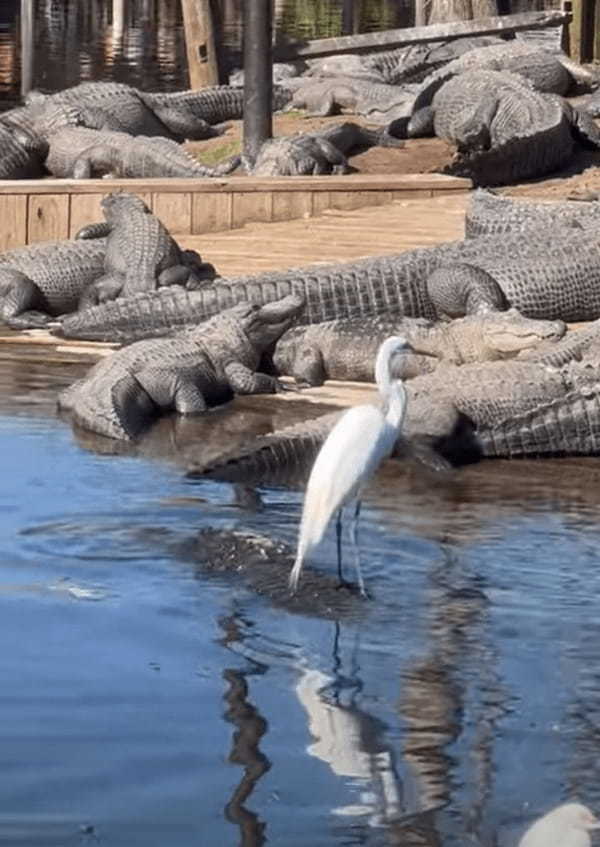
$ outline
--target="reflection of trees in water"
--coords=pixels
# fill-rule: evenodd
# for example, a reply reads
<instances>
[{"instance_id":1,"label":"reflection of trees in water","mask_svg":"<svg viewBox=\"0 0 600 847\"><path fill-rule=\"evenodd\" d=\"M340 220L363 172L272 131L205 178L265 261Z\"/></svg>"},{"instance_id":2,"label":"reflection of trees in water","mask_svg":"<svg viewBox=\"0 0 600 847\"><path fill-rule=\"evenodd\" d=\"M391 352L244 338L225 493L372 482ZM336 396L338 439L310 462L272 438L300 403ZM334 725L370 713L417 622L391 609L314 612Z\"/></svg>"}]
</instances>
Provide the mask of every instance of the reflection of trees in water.
<instances>
[{"instance_id":1,"label":"reflection of trees in water","mask_svg":"<svg viewBox=\"0 0 600 847\"><path fill-rule=\"evenodd\" d=\"M35 69L34 86L55 90L76 84L81 80L110 79L126 82L142 88L167 90L186 87L188 83L186 57L180 3L175 0L36 0L34 43L39 64ZM294 37L321 37L339 35L347 31L359 31L409 25L410 3L393 0L305 0L275 0L274 15L276 29ZM242 36L242 0L219 0L217 10L227 66L239 64ZM9 21L11 38L4 45L0 42L0 89L14 99L18 97L20 82L20 62L14 61L18 51L19 19Z\"/></svg>"},{"instance_id":2,"label":"reflection of trees in water","mask_svg":"<svg viewBox=\"0 0 600 847\"><path fill-rule=\"evenodd\" d=\"M238 826L240 833L240 847L261 847L266 841L265 831L266 825L255 812L251 811L244 805L261 778L271 767L270 762L260 749L259 745L268 728L268 723L248 698L249 691L248 676L266 673L267 666L255 661L250 661L248 670L225 668L221 674L229 686L224 696L227 708L224 714L225 720L237 727L233 734L229 761L243 766L245 772L224 808L224 814L227 821ZM224 636L219 640L227 648L244 640L244 622L236 613L219 619L219 624Z\"/></svg>"},{"instance_id":3,"label":"reflection of trees in water","mask_svg":"<svg viewBox=\"0 0 600 847\"><path fill-rule=\"evenodd\" d=\"M225 715L225 719L236 726L233 736L229 761L244 766L244 773L225 808L225 818L240 828L240 847L259 847L266 842L265 831L266 824L261 821L257 814L246 808L244 804L252 793L258 781L271 767L269 760L259 749L260 740L267 731L268 724L257 709L248 699L247 673L227 667L223 672L223 677L230 686L224 697L228 705Z\"/></svg>"}]
</instances>

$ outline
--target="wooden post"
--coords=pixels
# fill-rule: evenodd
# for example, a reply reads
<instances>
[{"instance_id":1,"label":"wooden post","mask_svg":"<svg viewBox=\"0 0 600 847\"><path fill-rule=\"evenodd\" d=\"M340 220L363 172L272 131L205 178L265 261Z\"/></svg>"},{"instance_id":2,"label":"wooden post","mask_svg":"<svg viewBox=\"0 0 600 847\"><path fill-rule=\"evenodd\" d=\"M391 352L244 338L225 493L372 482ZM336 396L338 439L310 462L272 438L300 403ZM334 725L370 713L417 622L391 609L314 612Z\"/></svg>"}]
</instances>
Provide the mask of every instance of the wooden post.
<instances>
[{"instance_id":1,"label":"wooden post","mask_svg":"<svg viewBox=\"0 0 600 847\"><path fill-rule=\"evenodd\" d=\"M112 43L115 48L120 49L122 45L123 41L125 21L125 0L112 0Z\"/></svg>"},{"instance_id":2,"label":"wooden post","mask_svg":"<svg viewBox=\"0 0 600 847\"><path fill-rule=\"evenodd\" d=\"M570 48L569 53L570 57L576 61L585 62L592 59L594 48L595 0L572 0L571 4L572 10L572 19L570 24L569 33Z\"/></svg>"},{"instance_id":3,"label":"wooden post","mask_svg":"<svg viewBox=\"0 0 600 847\"><path fill-rule=\"evenodd\" d=\"M597 62L600 57L600 0L595 0L594 19L594 28L593 30L594 34L593 55L592 60Z\"/></svg>"},{"instance_id":4,"label":"wooden post","mask_svg":"<svg viewBox=\"0 0 600 847\"><path fill-rule=\"evenodd\" d=\"M271 0L247 0L244 4L244 27L243 31L244 47L244 152L249 161L253 163L264 141L272 137L272 13Z\"/></svg>"},{"instance_id":5,"label":"wooden post","mask_svg":"<svg viewBox=\"0 0 600 847\"><path fill-rule=\"evenodd\" d=\"M428 17L427 12L429 4L428 0L415 0L415 20L414 22L417 27L426 25Z\"/></svg>"},{"instance_id":6,"label":"wooden post","mask_svg":"<svg viewBox=\"0 0 600 847\"><path fill-rule=\"evenodd\" d=\"M34 20L33 0L21 0L20 24L21 26L21 95L24 96L30 91L33 86L34 58L33 36Z\"/></svg>"},{"instance_id":7,"label":"wooden post","mask_svg":"<svg viewBox=\"0 0 600 847\"><path fill-rule=\"evenodd\" d=\"M218 61L213 18L210 0L182 0L183 17L190 84L191 88L195 89L218 84L219 78Z\"/></svg>"}]
</instances>

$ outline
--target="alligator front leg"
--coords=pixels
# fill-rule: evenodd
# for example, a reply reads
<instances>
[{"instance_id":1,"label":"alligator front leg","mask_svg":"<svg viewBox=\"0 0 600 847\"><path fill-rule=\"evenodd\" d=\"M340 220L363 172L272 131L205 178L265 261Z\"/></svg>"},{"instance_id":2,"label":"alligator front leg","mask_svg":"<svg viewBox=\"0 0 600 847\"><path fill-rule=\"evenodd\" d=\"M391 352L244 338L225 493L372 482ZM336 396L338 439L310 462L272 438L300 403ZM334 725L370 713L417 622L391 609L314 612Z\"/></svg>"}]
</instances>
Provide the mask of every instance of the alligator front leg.
<instances>
[{"instance_id":1,"label":"alligator front leg","mask_svg":"<svg viewBox=\"0 0 600 847\"><path fill-rule=\"evenodd\" d=\"M103 222L98 222L86 225L79 230L78 231L75 236L75 240L84 240L107 237L112 230L112 224L105 221Z\"/></svg>"},{"instance_id":2,"label":"alligator front leg","mask_svg":"<svg viewBox=\"0 0 600 847\"><path fill-rule=\"evenodd\" d=\"M137 373L135 378L162 411L174 410L181 414L198 414L207 410L207 404L202 390L203 374L200 367L196 363L189 365L176 365L168 367L148 367ZM224 400L231 397L223 397Z\"/></svg>"},{"instance_id":3,"label":"alligator front leg","mask_svg":"<svg viewBox=\"0 0 600 847\"><path fill-rule=\"evenodd\" d=\"M80 310L86 309L118 298L122 291L124 283L122 278L110 275L104 275L88 286L82 294L79 301L78 308Z\"/></svg>"},{"instance_id":4,"label":"alligator front leg","mask_svg":"<svg viewBox=\"0 0 600 847\"><path fill-rule=\"evenodd\" d=\"M224 366L224 372L231 388L236 394L275 393L282 390L283 386L273 377L266 374L255 372L240 362L233 361Z\"/></svg>"},{"instance_id":5,"label":"alligator front leg","mask_svg":"<svg viewBox=\"0 0 600 847\"><path fill-rule=\"evenodd\" d=\"M492 276L477 266L465 263L457 263L439 267L431 273L427 280L427 291L439 319L452 319L475 313L493 310L504 311L509 305L502 290Z\"/></svg>"},{"instance_id":6,"label":"alligator front leg","mask_svg":"<svg viewBox=\"0 0 600 847\"><path fill-rule=\"evenodd\" d=\"M50 316L43 311L45 305L45 299L38 287L31 279L21 272L8 268L1 268L0 273L0 321L4 321L14 328L27 328L41 326L47 322Z\"/></svg>"}]
</instances>

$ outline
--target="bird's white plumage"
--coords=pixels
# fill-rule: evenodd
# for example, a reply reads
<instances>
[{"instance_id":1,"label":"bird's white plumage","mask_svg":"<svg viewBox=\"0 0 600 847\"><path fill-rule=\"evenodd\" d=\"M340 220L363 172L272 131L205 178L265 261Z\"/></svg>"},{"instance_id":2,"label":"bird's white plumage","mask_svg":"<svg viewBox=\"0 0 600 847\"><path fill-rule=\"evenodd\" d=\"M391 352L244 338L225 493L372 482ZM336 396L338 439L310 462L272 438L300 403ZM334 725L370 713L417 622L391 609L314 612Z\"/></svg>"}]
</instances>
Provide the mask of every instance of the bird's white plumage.
<instances>
[{"instance_id":1,"label":"bird's white plumage","mask_svg":"<svg viewBox=\"0 0 600 847\"><path fill-rule=\"evenodd\" d=\"M519 843L519 847L591 847L592 842L588 831L600 828L600 823L586 806L578 803L569 803L557 807L536 821L526 832Z\"/></svg>"},{"instance_id":2,"label":"bird's white plumage","mask_svg":"<svg viewBox=\"0 0 600 847\"><path fill-rule=\"evenodd\" d=\"M394 336L385 340L379 349L375 370L379 390L388 407L386 413L372 405L356 406L343 414L323 444L312 468L305 495L296 559L290 577L290 587L295 591L304 559L320 541L332 516L348 502L358 497L361 488L373 474L383 459L391 453L403 419L405 408L405 392L399 382L391 383L390 366L392 356L407 346L403 338Z\"/></svg>"}]
</instances>

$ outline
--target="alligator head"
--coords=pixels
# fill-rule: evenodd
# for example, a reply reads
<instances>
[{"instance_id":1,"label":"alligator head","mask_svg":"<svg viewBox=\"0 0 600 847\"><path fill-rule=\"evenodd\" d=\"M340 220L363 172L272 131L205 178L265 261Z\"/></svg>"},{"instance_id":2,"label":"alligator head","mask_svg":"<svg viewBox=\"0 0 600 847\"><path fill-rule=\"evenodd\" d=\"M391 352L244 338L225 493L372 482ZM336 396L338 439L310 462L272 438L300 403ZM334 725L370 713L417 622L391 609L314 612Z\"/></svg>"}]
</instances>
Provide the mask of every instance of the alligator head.
<instances>
[{"instance_id":1,"label":"alligator head","mask_svg":"<svg viewBox=\"0 0 600 847\"><path fill-rule=\"evenodd\" d=\"M235 318L239 321L249 341L259 349L265 350L275 343L290 326L306 305L304 298L297 295L289 295L279 300L271 302L261 306L245 303L234 307Z\"/></svg>"},{"instance_id":2,"label":"alligator head","mask_svg":"<svg viewBox=\"0 0 600 847\"><path fill-rule=\"evenodd\" d=\"M123 215L129 215L133 212L140 212L146 214L151 214L151 211L141 198L128 192L113 192L104 196L100 204L107 221L111 222Z\"/></svg>"},{"instance_id":3,"label":"alligator head","mask_svg":"<svg viewBox=\"0 0 600 847\"><path fill-rule=\"evenodd\" d=\"M501 354L514 354L537 345L544 341L557 341L566 333L566 325L560 319L556 321L532 319L525 317L517 309L513 308L502 312L491 311L463 319L467 321L471 319L481 321L482 338L487 348Z\"/></svg>"}]
</instances>

